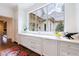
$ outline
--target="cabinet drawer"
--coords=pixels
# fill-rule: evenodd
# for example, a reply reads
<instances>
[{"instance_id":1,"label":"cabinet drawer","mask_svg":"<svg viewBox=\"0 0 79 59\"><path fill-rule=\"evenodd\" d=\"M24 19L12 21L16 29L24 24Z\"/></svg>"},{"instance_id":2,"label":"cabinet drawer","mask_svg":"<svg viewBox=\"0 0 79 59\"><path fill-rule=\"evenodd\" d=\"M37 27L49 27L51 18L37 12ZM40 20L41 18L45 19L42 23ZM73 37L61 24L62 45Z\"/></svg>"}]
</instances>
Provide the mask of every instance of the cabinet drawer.
<instances>
[{"instance_id":1,"label":"cabinet drawer","mask_svg":"<svg viewBox=\"0 0 79 59\"><path fill-rule=\"evenodd\" d=\"M35 45L31 45L30 48L31 50L36 52L37 53L41 54L42 48L41 50L41 46Z\"/></svg>"}]
</instances>

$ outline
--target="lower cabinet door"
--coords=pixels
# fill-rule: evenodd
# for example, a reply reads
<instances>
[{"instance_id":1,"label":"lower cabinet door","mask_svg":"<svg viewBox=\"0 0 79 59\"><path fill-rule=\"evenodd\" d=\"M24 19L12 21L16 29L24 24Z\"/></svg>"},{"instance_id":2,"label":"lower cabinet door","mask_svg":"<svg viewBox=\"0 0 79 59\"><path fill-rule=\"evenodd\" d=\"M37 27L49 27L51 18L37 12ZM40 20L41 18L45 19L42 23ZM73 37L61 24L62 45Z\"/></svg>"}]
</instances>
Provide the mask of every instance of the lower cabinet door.
<instances>
[{"instance_id":1,"label":"lower cabinet door","mask_svg":"<svg viewBox=\"0 0 79 59\"><path fill-rule=\"evenodd\" d=\"M60 56L79 56L79 52L78 54L79 50L78 46L79 47L77 44L66 42L60 42L59 46L58 44L60 52Z\"/></svg>"},{"instance_id":2,"label":"lower cabinet door","mask_svg":"<svg viewBox=\"0 0 79 59\"><path fill-rule=\"evenodd\" d=\"M33 51L41 55L41 50L42 52L41 47L42 46L34 46L36 45L30 47L32 51Z\"/></svg>"},{"instance_id":3,"label":"lower cabinet door","mask_svg":"<svg viewBox=\"0 0 79 59\"><path fill-rule=\"evenodd\" d=\"M43 55L48 56L57 56L57 41L56 40L52 40L47 39L43 40Z\"/></svg>"}]
</instances>

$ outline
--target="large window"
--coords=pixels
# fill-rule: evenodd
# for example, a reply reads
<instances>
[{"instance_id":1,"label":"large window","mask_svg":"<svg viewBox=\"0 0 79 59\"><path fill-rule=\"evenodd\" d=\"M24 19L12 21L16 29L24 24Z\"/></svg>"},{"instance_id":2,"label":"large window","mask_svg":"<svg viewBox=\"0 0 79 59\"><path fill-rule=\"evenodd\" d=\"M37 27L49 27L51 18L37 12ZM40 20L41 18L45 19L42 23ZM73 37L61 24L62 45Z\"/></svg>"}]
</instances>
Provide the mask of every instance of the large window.
<instances>
[{"instance_id":1,"label":"large window","mask_svg":"<svg viewBox=\"0 0 79 59\"><path fill-rule=\"evenodd\" d=\"M29 18L29 24L28 22L29 26L29 31L34 31L39 32L37 31L44 32L55 32L55 31L59 32L63 32L64 30L64 19L65 21L64 16L64 4L60 3L51 3L47 5L38 9L33 11L28 14L29 16L28 20Z\"/></svg>"},{"instance_id":2,"label":"large window","mask_svg":"<svg viewBox=\"0 0 79 59\"><path fill-rule=\"evenodd\" d=\"M29 16L29 24L30 22L29 29L31 31L44 31L48 32L55 31L63 31L64 29L64 6L65 5L61 4L51 3L53 4L48 4L48 5L41 8L30 13Z\"/></svg>"}]
</instances>

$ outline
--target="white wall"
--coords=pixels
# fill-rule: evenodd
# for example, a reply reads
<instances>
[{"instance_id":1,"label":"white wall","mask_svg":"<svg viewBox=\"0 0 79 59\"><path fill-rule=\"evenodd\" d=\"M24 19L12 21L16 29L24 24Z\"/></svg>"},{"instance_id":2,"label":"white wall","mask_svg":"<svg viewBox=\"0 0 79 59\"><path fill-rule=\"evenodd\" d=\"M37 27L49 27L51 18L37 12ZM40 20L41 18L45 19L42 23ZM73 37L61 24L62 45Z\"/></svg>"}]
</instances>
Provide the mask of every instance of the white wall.
<instances>
[{"instance_id":1,"label":"white wall","mask_svg":"<svg viewBox=\"0 0 79 59\"><path fill-rule=\"evenodd\" d=\"M2 6L0 6L0 16L2 16L13 17L13 10L9 8Z\"/></svg>"},{"instance_id":2,"label":"white wall","mask_svg":"<svg viewBox=\"0 0 79 59\"><path fill-rule=\"evenodd\" d=\"M13 42L14 38L15 40L14 35L14 25L13 21L15 20L11 19L7 19L7 34L8 38L11 38Z\"/></svg>"},{"instance_id":3,"label":"white wall","mask_svg":"<svg viewBox=\"0 0 79 59\"><path fill-rule=\"evenodd\" d=\"M69 3L65 4L65 30L64 28L65 32L77 32L77 28L76 23L77 25L76 20L76 4L72 3Z\"/></svg>"},{"instance_id":4,"label":"white wall","mask_svg":"<svg viewBox=\"0 0 79 59\"><path fill-rule=\"evenodd\" d=\"M22 8L18 7L18 28L19 30L18 31L19 33L22 32L22 27L23 29L22 25L23 27L23 22L24 18L23 20L24 16L24 12Z\"/></svg>"},{"instance_id":5,"label":"white wall","mask_svg":"<svg viewBox=\"0 0 79 59\"><path fill-rule=\"evenodd\" d=\"M76 23L78 24L76 24L77 28L77 32L79 32L79 3L76 3L76 21L77 19Z\"/></svg>"}]
</instances>

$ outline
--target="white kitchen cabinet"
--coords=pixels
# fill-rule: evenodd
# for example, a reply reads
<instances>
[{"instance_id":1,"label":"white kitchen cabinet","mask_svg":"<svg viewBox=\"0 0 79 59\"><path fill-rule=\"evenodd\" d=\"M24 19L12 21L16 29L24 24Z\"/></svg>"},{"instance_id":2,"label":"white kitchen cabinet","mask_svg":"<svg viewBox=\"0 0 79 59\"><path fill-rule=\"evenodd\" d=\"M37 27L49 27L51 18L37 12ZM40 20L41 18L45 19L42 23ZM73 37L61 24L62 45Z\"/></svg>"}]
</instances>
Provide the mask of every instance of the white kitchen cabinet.
<instances>
[{"instance_id":1,"label":"white kitchen cabinet","mask_svg":"<svg viewBox=\"0 0 79 59\"><path fill-rule=\"evenodd\" d=\"M19 35L15 37L17 38L16 41L17 42L27 48L28 48L33 51L41 55L50 56L58 56L56 55L61 56L79 56L79 52L78 54L79 50L79 43L76 43L72 42L74 43L71 42L63 41L51 39L47 39L41 38L30 36L23 35Z\"/></svg>"},{"instance_id":2,"label":"white kitchen cabinet","mask_svg":"<svg viewBox=\"0 0 79 59\"><path fill-rule=\"evenodd\" d=\"M30 39L30 49L37 53L39 53L41 56L42 52L42 47L41 49L42 45L42 43L41 45L42 41L39 37L39 41L38 38L33 37L31 38Z\"/></svg>"},{"instance_id":3,"label":"white kitchen cabinet","mask_svg":"<svg viewBox=\"0 0 79 59\"><path fill-rule=\"evenodd\" d=\"M43 55L48 56L57 56L57 40L54 40L46 39L44 40L43 41Z\"/></svg>"},{"instance_id":4,"label":"white kitchen cabinet","mask_svg":"<svg viewBox=\"0 0 79 59\"><path fill-rule=\"evenodd\" d=\"M27 37L21 36L21 40L20 38L21 42L20 44L28 48L30 47L30 41Z\"/></svg>"},{"instance_id":5,"label":"white kitchen cabinet","mask_svg":"<svg viewBox=\"0 0 79 59\"><path fill-rule=\"evenodd\" d=\"M59 45L58 45L60 48L59 47L60 53L59 52L60 56L79 56L79 52L78 54L79 50L79 44L67 42L61 42L63 41L59 42Z\"/></svg>"},{"instance_id":6,"label":"white kitchen cabinet","mask_svg":"<svg viewBox=\"0 0 79 59\"><path fill-rule=\"evenodd\" d=\"M41 39L38 40L38 38L28 36L20 35L17 37L20 39L17 39L18 43L22 45L27 48L28 48L33 51L41 55L42 52L40 51L42 51L41 46Z\"/></svg>"}]
</instances>

